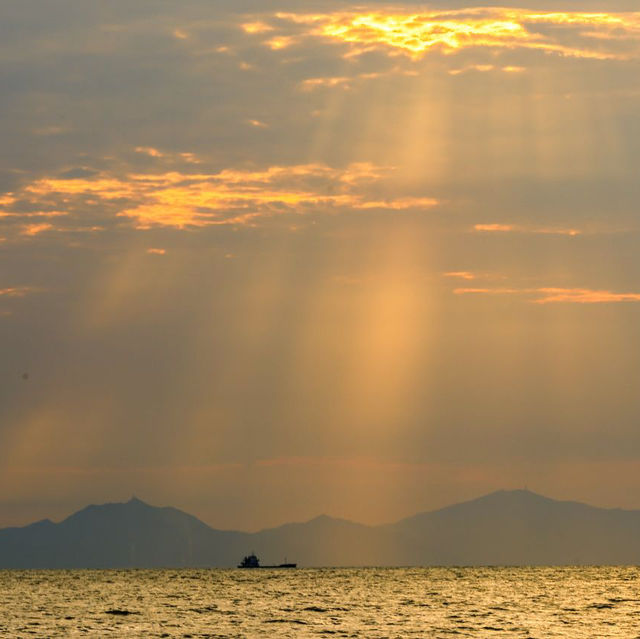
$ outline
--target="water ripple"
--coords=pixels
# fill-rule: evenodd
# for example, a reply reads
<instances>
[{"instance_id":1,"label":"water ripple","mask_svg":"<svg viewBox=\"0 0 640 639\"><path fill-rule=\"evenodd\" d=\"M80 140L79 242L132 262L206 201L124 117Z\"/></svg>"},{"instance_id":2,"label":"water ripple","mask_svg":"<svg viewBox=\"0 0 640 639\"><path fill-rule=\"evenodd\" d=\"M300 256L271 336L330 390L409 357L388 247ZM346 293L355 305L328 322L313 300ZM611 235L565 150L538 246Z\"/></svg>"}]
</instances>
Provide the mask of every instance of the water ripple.
<instances>
[{"instance_id":1,"label":"water ripple","mask_svg":"<svg viewBox=\"0 0 640 639\"><path fill-rule=\"evenodd\" d=\"M616 568L321 569L286 571L191 570L123 571L0 571L0 637L28 637L59 639L64 637L191 638L205 639L347 637L357 639L463 637L467 638L508 637L518 639L574 639L637 638L640 609L637 586L640 568Z\"/></svg>"}]
</instances>

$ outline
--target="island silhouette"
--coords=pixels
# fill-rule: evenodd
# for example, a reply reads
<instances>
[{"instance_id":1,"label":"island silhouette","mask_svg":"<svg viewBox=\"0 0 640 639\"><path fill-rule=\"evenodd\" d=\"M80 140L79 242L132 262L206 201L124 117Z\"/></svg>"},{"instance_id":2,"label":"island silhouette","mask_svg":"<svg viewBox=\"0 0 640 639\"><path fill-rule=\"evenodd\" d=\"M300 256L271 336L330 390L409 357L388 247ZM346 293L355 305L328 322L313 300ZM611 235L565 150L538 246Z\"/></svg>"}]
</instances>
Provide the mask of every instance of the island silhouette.
<instances>
[{"instance_id":1,"label":"island silhouette","mask_svg":"<svg viewBox=\"0 0 640 639\"><path fill-rule=\"evenodd\" d=\"M477 499L409 517L392 524L369 526L322 515L304 523L292 523L254 533L214 529L193 516L172 507L155 507L135 498L127 502L88 506L59 523L45 520L24 527L0 529L0 569L213 567L234 568L250 550L270 565L278 565L285 556L294 559L300 567L325 566L569 565L613 565L640 564L640 510L605 509L574 502L559 501L524 490L495 492Z\"/></svg>"}]
</instances>

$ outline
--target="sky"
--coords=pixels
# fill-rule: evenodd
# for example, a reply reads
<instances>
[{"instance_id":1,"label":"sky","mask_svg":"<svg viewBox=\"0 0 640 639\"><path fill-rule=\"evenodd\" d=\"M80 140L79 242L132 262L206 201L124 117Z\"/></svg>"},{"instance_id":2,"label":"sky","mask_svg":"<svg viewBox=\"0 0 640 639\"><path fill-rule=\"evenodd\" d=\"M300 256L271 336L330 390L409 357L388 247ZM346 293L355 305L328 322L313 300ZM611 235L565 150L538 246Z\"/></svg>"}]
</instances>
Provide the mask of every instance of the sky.
<instances>
[{"instance_id":1,"label":"sky","mask_svg":"<svg viewBox=\"0 0 640 639\"><path fill-rule=\"evenodd\" d=\"M500 489L522 488L608 507L640 508L640 222L640 16L631 1L514 0L497 9L480 1L431 3L258 0L6 0L0 8L0 526L22 525L47 517L57 520L88 504L139 498L188 510L214 527L255 530L324 513L375 525Z\"/></svg>"}]
</instances>

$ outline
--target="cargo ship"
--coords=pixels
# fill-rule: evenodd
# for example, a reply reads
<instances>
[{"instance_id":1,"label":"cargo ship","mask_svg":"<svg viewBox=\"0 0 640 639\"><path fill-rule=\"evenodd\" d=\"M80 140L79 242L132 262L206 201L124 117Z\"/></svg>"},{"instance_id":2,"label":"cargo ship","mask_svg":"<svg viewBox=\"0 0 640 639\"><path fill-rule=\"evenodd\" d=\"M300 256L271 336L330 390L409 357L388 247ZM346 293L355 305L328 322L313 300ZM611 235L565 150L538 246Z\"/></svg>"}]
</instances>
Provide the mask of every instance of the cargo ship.
<instances>
[{"instance_id":1,"label":"cargo ship","mask_svg":"<svg viewBox=\"0 0 640 639\"><path fill-rule=\"evenodd\" d=\"M258 557L254 554L256 553L252 553L244 557L242 561L238 566L238 568L261 568L265 569L270 568L270 569L279 568L296 568L298 564L294 563L288 563L285 557L285 563L277 565L271 565L261 566Z\"/></svg>"}]
</instances>

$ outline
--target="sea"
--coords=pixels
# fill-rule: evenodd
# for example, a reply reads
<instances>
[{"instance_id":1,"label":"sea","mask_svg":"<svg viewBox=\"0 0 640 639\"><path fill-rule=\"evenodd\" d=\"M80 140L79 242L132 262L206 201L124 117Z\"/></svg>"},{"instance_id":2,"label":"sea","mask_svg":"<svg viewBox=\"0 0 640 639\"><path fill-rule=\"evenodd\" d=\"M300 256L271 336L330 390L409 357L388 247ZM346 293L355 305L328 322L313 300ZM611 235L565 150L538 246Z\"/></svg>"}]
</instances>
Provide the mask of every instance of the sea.
<instances>
[{"instance_id":1,"label":"sea","mask_svg":"<svg viewBox=\"0 0 640 639\"><path fill-rule=\"evenodd\" d=\"M454 637L492 637L598 639L609 637L640 639L640 568L627 567L497 568L385 568L258 570L0 571L0 636L4 639L90 637L143 638L346 637L361 638Z\"/></svg>"}]
</instances>

